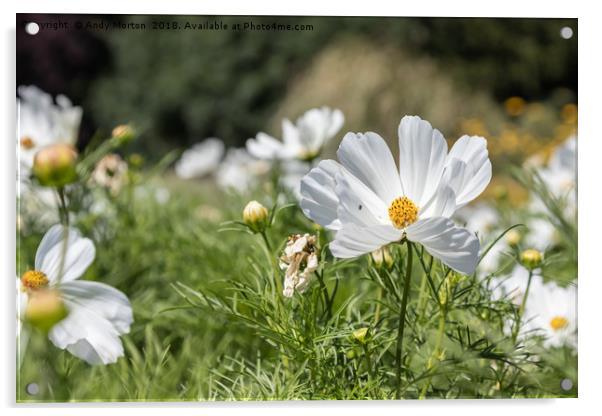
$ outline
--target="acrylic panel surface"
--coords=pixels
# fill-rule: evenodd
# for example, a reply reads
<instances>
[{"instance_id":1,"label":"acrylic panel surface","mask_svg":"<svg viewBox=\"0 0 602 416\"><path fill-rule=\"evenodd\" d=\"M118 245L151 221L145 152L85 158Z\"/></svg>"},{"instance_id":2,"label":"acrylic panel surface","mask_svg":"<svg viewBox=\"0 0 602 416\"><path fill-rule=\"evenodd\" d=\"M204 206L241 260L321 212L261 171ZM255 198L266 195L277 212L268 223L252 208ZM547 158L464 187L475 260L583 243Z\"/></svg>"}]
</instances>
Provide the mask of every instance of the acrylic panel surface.
<instances>
[{"instance_id":1,"label":"acrylic panel surface","mask_svg":"<svg viewBox=\"0 0 602 416\"><path fill-rule=\"evenodd\" d=\"M17 402L518 398L577 397L577 20L571 19L267 17L254 16L17 15L17 280Z\"/></svg>"}]
</instances>

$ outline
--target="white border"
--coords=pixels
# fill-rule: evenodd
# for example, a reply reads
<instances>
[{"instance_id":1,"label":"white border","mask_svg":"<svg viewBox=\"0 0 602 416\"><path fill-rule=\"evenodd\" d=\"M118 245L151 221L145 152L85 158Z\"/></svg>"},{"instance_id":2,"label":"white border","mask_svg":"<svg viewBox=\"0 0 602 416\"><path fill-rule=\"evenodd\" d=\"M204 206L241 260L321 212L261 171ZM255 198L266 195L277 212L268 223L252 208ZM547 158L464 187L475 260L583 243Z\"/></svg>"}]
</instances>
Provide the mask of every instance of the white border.
<instances>
[{"instance_id":1,"label":"white border","mask_svg":"<svg viewBox=\"0 0 602 416\"><path fill-rule=\"evenodd\" d=\"M375 410L379 413L407 413L458 415L482 414L493 415L523 414L528 411L555 415L599 413L600 390L602 335L600 301L602 294L602 271L598 264L602 249L599 239L602 217L600 160L602 135L597 127L602 95L600 80L602 69L598 42L602 37L601 23L592 2L562 1L529 2L522 0L506 0L502 2L490 2L463 0L447 1L393 2L389 0L372 0L355 4L345 1L308 0L296 2L268 0L243 1L205 0L201 2L190 0L145 0L141 1L107 0L92 2L22 0L17 4L2 1L2 60L0 80L4 94L0 102L2 171L2 199L0 264L4 266L3 308L4 316L0 346L3 362L0 380L1 404L9 409L6 414L31 414L42 412L47 416L82 415L104 415L108 412L162 416L168 411L188 415L211 414L232 414L238 411L261 415L269 414L306 415L310 413L339 412L343 414L363 414ZM35 406L15 406L14 351L14 288L15 248L14 235L15 213L14 205L15 169L13 140L15 121L15 12L46 13L200 14L232 14L385 16L468 16L525 17L579 17L579 176L579 220L581 224L579 238L579 332L579 399L547 400L492 400L409 402L299 402L186 404L97 404L61 405L52 405L45 409Z\"/></svg>"}]
</instances>

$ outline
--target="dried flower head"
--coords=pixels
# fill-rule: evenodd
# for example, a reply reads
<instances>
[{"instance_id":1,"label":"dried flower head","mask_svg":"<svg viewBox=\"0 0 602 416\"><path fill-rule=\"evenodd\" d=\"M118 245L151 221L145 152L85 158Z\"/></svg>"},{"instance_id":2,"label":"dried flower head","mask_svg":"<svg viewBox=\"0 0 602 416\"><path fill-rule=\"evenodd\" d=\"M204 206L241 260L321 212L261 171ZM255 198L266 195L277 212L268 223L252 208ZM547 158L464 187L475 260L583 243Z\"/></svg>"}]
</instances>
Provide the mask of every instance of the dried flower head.
<instances>
[{"instance_id":1,"label":"dried flower head","mask_svg":"<svg viewBox=\"0 0 602 416\"><path fill-rule=\"evenodd\" d=\"M304 235L297 234L289 236L284 252L280 259L280 265L281 269L286 270L285 275L283 295L287 297L292 297L295 291L302 293L306 290L310 283L311 273L318 269L318 257L317 240L315 235L304 234Z\"/></svg>"},{"instance_id":2,"label":"dried flower head","mask_svg":"<svg viewBox=\"0 0 602 416\"><path fill-rule=\"evenodd\" d=\"M117 195L126 180L128 168L127 163L117 154L108 154L101 159L97 164L92 174L92 178L93 182L110 190L111 194Z\"/></svg>"}]
</instances>

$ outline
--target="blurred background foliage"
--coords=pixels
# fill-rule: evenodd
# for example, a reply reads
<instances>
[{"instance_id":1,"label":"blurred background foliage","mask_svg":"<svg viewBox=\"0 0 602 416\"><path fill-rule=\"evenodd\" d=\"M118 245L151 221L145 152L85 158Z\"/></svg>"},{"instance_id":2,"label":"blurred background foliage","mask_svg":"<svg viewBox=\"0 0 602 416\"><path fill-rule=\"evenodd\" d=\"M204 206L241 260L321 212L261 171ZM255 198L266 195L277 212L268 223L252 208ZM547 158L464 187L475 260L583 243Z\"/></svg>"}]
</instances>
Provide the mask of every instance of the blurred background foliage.
<instances>
[{"instance_id":1,"label":"blurred background foliage","mask_svg":"<svg viewBox=\"0 0 602 416\"><path fill-rule=\"evenodd\" d=\"M462 133L486 135L492 142L490 149L495 160L518 162L551 142L558 142L570 135L576 123L577 51L577 20L566 19L402 18L145 16L55 16L18 15L19 24L38 19L68 21L71 30L42 30L37 36L17 36L17 84L35 84L52 94L64 93L85 109L80 142L85 144L96 130L109 131L118 122L133 121L145 131L135 150L155 160L174 147L184 147L213 135L236 147L261 130L279 136L281 117L295 118L310 107L326 105L342 108L347 120L344 131L371 129L390 139L394 147L397 124L402 114L419 114L441 130L452 141ZM223 22L230 26L237 22L301 24L313 26L311 31L151 30L152 22L183 23ZM146 23L147 30L86 31L72 28L77 21ZM571 39L564 39L559 33L566 25L574 30Z\"/></svg>"}]
</instances>

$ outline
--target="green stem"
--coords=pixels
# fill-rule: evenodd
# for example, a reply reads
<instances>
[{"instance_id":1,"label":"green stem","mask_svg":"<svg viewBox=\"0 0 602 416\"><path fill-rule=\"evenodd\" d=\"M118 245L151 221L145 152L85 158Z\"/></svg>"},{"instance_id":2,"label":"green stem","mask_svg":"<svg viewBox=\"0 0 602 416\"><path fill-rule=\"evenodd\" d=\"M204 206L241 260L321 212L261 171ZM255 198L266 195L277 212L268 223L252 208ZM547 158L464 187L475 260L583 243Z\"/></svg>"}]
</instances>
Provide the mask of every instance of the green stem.
<instances>
[{"instance_id":1,"label":"green stem","mask_svg":"<svg viewBox=\"0 0 602 416\"><path fill-rule=\"evenodd\" d=\"M377 301L375 306L374 319L374 326L378 325L379 319L380 319L381 309L381 303L383 295L383 289L381 285L378 289L378 294Z\"/></svg>"},{"instance_id":2,"label":"green stem","mask_svg":"<svg viewBox=\"0 0 602 416\"><path fill-rule=\"evenodd\" d=\"M331 315L331 306L330 297L322 275L319 271L314 272L318 278L318 279L323 297L325 312L328 321L330 319Z\"/></svg>"},{"instance_id":3,"label":"green stem","mask_svg":"<svg viewBox=\"0 0 602 416\"><path fill-rule=\"evenodd\" d=\"M438 363L441 352L441 346L445 330L446 317L447 311L446 306L441 306L439 317L439 322L438 331L437 335L435 348L431 357L427 365L427 370L429 371L435 366L434 361ZM433 374L431 373L422 389L420 394L419 399L422 400L426 398L426 394L431 384Z\"/></svg>"},{"instance_id":4,"label":"green stem","mask_svg":"<svg viewBox=\"0 0 602 416\"><path fill-rule=\"evenodd\" d=\"M275 285L276 290L279 295L282 294L282 283L279 277L279 270L278 265L270 244L269 240L264 230L258 234L260 234L264 243L264 248L266 252L266 256L267 256L272 268L272 272L273 276L272 280Z\"/></svg>"},{"instance_id":5,"label":"green stem","mask_svg":"<svg viewBox=\"0 0 602 416\"><path fill-rule=\"evenodd\" d=\"M403 354L402 356L403 348L403 338L405 327L405 318L410 287L412 268L412 245L410 241L406 239L407 247L407 258L405 282L400 311L396 350L396 366L397 364L396 379L397 388L396 395L396 399L401 399L401 377Z\"/></svg>"},{"instance_id":6,"label":"green stem","mask_svg":"<svg viewBox=\"0 0 602 416\"><path fill-rule=\"evenodd\" d=\"M59 208L58 206L60 222L65 226L69 226L69 214L66 202L64 187L60 187L57 189L57 193L59 197Z\"/></svg>"},{"instance_id":7,"label":"green stem","mask_svg":"<svg viewBox=\"0 0 602 416\"><path fill-rule=\"evenodd\" d=\"M517 321L513 333L513 341L515 344L519 332L522 318L526 305L527 300L529 293L532 280L533 274L532 270L529 270L528 282L526 288L520 307L519 306Z\"/></svg>"}]
</instances>

